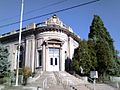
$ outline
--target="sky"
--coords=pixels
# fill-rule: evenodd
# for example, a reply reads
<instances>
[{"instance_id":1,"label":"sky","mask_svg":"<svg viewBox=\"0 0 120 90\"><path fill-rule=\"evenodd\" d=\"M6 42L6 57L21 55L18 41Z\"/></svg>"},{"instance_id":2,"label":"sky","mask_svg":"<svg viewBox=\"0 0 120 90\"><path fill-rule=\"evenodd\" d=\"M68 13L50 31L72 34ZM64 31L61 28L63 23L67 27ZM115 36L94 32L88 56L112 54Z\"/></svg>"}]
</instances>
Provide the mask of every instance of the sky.
<instances>
[{"instance_id":1,"label":"sky","mask_svg":"<svg viewBox=\"0 0 120 90\"><path fill-rule=\"evenodd\" d=\"M94 15L99 15L104 23L104 24L114 41L115 49L118 49L116 50L120 51L120 36L119 38L120 32L120 0L100 0L100 1L86 5L72 9L65 11L57 13L55 13L60 19L62 21L67 25L71 27L75 33L81 37L81 39L88 39L88 34L90 30L90 28L89 30ZM42 15L59 10L70 7L88 2L93 1L94 0L24 0L24 11L23 20L28 19L33 17ZM1 26L5 25L19 21L20 16L21 4L21 0L0 0L0 30L0 34L6 33L11 31L19 29L19 23L4 27L1 27ZM52 15L53 14L49 15L38 18L24 22L23 23L23 27L31 23L39 23L44 21L48 18L52 16Z\"/></svg>"}]
</instances>

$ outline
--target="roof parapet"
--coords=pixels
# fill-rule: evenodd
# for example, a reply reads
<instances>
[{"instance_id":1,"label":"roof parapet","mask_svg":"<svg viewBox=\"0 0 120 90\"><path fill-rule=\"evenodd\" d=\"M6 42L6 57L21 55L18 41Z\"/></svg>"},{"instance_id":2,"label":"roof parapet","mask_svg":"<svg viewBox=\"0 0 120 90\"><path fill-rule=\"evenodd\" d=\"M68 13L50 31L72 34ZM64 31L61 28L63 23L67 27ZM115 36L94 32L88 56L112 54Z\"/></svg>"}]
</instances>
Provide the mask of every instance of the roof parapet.
<instances>
[{"instance_id":1,"label":"roof parapet","mask_svg":"<svg viewBox=\"0 0 120 90\"><path fill-rule=\"evenodd\" d=\"M22 28L22 31L33 29L37 28L38 27L42 27L51 25L55 26L54 25L60 26L60 27L65 29L68 30L73 33L73 31L71 27L66 25L55 15L53 15L53 16L49 18L44 22L36 24L34 23L29 24L24 28ZM4 37L18 33L19 33L19 28L18 30L14 30L10 32L2 34L1 36L0 34L0 38Z\"/></svg>"},{"instance_id":2,"label":"roof parapet","mask_svg":"<svg viewBox=\"0 0 120 90\"><path fill-rule=\"evenodd\" d=\"M34 23L30 23L32 24L28 24L26 27L27 31L29 29L35 29L36 28L36 24Z\"/></svg>"}]
</instances>

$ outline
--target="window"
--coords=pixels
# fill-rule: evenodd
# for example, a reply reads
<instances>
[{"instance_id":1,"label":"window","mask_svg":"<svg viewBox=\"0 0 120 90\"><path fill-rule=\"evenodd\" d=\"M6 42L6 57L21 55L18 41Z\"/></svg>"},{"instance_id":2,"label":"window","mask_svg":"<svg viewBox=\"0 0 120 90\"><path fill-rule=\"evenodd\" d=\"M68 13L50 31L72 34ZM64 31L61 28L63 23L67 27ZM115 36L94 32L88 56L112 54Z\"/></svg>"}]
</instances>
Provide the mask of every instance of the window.
<instances>
[{"instance_id":1,"label":"window","mask_svg":"<svg viewBox=\"0 0 120 90\"><path fill-rule=\"evenodd\" d=\"M50 58L50 65L53 65L53 58Z\"/></svg>"},{"instance_id":2,"label":"window","mask_svg":"<svg viewBox=\"0 0 120 90\"><path fill-rule=\"evenodd\" d=\"M38 52L39 56L38 55L39 59L38 57L39 61L39 66L42 66L42 50L39 50Z\"/></svg>"},{"instance_id":3,"label":"window","mask_svg":"<svg viewBox=\"0 0 120 90\"><path fill-rule=\"evenodd\" d=\"M24 60L24 51L22 50L24 50L23 46L20 46L20 52L19 56L20 54L19 59L19 68L23 68Z\"/></svg>"},{"instance_id":4,"label":"window","mask_svg":"<svg viewBox=\"0 0 120 90\"><path fill-rule=\"evenodd\" d=\"M55 65L57 65L57 58L55 58Z\"/></svg>"}]
</instances>

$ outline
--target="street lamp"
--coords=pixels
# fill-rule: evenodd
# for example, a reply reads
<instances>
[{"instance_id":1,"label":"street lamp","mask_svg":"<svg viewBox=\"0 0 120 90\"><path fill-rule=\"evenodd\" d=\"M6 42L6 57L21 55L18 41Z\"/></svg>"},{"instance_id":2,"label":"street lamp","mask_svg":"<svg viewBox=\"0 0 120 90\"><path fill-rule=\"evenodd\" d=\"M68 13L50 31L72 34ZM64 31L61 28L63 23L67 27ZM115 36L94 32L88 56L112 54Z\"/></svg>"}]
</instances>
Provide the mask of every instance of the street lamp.
<instances>
[{"instance_id":1,"label":"street lamp","mask_svg":"<svg viewBox=\"0 0 120 90\"><path fill-rule=\"evenodd\" d=\"M16 73L16 82L15 86L18 86L18 82L19 74L19 65L20 53L21 40L21 35L22 29L22 25L23 13L24 0L22 0L21 9L20 24L20 26L19 37L18 50L17 58L18 56L17 60Z\"/></svg>"}]
</instances>

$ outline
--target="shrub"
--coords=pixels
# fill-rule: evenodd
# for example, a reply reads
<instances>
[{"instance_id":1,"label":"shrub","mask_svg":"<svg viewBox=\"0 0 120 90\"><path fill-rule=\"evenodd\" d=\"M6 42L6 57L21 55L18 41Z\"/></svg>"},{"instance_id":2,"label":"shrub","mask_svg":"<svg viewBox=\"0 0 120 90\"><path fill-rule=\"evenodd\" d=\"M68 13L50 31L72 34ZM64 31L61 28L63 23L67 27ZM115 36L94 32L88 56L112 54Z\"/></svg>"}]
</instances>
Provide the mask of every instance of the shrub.
<instances>
[{"instance_id":1,"label":"shrub","mask_svg":"<svg viewBox=\"0 0 120 90\"><path fill-rule=\"evenodd\" d=\"M27 83L28 76L29 78L32 74L32 70L28 67L24 67L23 70L23 85L26 85Z\"/></svg>"},{"instance_id":2,"label":"shrub","mask_svg":"<svg viewBox=\"0 0 120 90\"><path fill-rule=\"evenodd\" d=\"M6 81L6 79L4 78L0 78L0 84L4 84Z\"/></svg>"}]
</instances>

